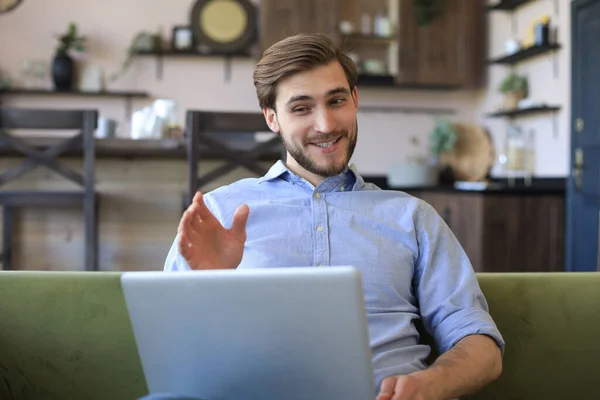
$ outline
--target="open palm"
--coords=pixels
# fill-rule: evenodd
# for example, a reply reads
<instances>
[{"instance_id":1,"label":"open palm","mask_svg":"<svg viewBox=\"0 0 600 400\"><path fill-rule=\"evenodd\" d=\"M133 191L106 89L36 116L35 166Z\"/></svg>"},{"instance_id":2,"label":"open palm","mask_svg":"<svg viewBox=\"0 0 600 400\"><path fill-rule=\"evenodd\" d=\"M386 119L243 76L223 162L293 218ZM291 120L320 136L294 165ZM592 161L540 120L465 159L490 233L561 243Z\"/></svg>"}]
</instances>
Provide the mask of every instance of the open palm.
<instances>
[{"instance_id":1,"label":"open palm","mask_svg":"<svg viewBox=\"0 0 600 400\"><path fill-rule=\"evenodd\" d=\"M246 224L249 213L248 205L242 205L235 210L232 227L228 229L224 228L218 219L212 214L203 201L202 195L199 191L194 197L191 205L185 212L180 222L178 248L180 253L191 268L196 270L215 269L235 269L241 261L246 237Z\"/></svg>"}]
</instances>

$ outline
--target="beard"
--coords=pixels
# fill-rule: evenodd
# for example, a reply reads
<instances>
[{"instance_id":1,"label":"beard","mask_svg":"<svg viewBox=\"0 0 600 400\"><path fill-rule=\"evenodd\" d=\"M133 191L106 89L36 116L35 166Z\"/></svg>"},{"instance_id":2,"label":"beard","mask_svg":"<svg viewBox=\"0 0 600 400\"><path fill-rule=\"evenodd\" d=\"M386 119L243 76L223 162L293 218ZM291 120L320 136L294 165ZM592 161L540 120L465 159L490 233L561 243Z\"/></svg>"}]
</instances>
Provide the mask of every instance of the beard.
<instances>
[{"instance_id":1,"label":"beard","mask_svg":"<svg viewBox=\"0 0 600 400\"><path fill-rule=\"evenodd\" d=\"M319 166L317 162L311 158L305 148L307 146L311 146L310 141L315 138L305 139L303 146L296 144L287 142L284 138L283 131L280 131L279 135L286 150L289 154L302 168L311 173L319 176L326 177L336 176L345 171L356 147L358 132L358 125L356 121L354 131L352 136L348 130L340 131L319 136L319 140L328 140L340 136L340 140L346 138L348 142L346 154L341 162L337 164L332 164L325 167Z\"/></svg>"}]
</instances>

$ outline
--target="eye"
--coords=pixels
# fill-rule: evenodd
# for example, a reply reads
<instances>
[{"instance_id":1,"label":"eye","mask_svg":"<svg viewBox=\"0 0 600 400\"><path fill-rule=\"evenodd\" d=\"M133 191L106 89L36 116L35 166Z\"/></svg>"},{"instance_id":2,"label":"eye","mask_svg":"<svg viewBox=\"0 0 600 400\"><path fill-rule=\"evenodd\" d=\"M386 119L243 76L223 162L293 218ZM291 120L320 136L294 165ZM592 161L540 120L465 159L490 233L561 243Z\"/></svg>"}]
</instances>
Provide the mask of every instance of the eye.
<instances>
[{"instance_id":1,"label":"eye","mask_svg":"<svg viewBox=\"0 0 600 400\"><path fill-rule=\"evenodd\" d=\"M332 106L333 105L342 105L345 101L347 99L343 98L336 98L331 101Z\"/></svg>"},{"instance_id":2,"label":"eye","mask_svg":"<svg viewBox=\"0 0 600 400\"><path fill-rule=\"evenodd\" d=\"M309 111L309 108L304 106L300 106L295 108L291 111L296 114L301 114L305 113Z\"/></svg>"}]
</instances>

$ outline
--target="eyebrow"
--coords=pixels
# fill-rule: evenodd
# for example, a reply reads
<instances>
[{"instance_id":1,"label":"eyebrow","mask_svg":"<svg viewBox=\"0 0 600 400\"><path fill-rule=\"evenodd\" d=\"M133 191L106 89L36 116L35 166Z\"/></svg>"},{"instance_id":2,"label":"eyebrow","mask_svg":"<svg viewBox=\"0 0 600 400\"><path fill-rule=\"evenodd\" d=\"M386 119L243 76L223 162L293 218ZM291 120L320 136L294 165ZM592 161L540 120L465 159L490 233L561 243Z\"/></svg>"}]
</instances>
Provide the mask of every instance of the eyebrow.
<instances>
[{"instance_id":1,"label":"eyebrow","mask_svg":"<svg viewBox=\"0 0 600 400\"><path fill-rule=\"evenodd\" d=\"M350 95L350 93L348 89L343 87L339 87L331 90L326 93L326 97L328 97L332 96L336 94L343 94ZM314 99L310 96L306 95L299 95L291 97L287 102L286 105L291 105L289 104L299 101L312 100Z\"/></svg>"}]
</instances>

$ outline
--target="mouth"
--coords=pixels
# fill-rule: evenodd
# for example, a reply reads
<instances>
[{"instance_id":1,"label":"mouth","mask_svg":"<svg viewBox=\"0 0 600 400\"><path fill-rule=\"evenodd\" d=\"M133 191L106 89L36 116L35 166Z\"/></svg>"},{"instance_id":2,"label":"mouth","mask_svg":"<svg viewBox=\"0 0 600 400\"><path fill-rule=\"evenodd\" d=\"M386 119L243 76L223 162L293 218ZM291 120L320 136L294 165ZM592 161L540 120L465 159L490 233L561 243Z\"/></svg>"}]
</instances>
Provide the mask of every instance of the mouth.
<instances>
[{"instance_id":1,"label":"mouth","mask_svg":"<svg viewBox=\"0 0 600 400\"><path fill-rule=\"evenodd\" d=\"M343 136L339 136L336 138L334 138L326 141L312 142L311 141L310 145L320 148L320 149L333 151L338 143L339 143Z\"/></svg>"}]
</instances>

